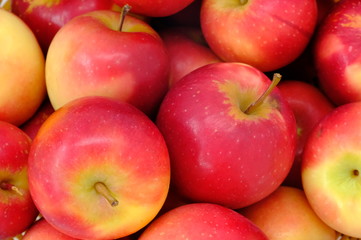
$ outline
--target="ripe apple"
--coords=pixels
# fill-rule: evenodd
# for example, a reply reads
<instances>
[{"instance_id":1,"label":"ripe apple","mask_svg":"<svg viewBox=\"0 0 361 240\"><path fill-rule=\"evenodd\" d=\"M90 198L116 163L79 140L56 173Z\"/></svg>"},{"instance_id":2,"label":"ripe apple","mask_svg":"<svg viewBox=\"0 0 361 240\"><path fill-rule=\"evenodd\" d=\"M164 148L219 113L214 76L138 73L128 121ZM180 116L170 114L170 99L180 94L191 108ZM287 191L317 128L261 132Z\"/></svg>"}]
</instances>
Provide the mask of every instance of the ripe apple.
<instances>
[{"instance_id":1,"label":"ripe apple","mask_svg":"<svg viewBox=\"0 0 361 240\"><path fill-rule=\"evenodd\" d=\"M296 122L292 111L278 89L274 89L264 100L260 105L254 105L269 86L271 81L261 72L252 66L240 63L230 63L222 62L205 65L191 72L169 90L162 103L157 118L157 125L163 134L169 148L172 170L172 180L175 187L182 195L193 201L215 203L235 209L249 205L265 197L278 188L288 173L292 165L294 157L296 144Z\"/></svg>"},{"instance_id":2,"label":"ripe apple","mask_svg":"<svg viewBox=\"0 0 361 240\"><path fill-rule=\"evenodd\" d=\"M222 60L230 62L241 62L249 64L264 72L278 69L290 63L298 57L304 50L308 44L314 32L317 20L317 5L315 0L275 0L271 1L263 0L255 0L251 1L245 0L236 1L230 0L204 0L202 3L200 18L201 26L206 39L211 48Z\"/></svg>"},{"instance_id":3,"label":"ripe apple","mask_svg":"<svg viewBox=\"0 0 361 240\"><path fill-rule=\"evenodd\" d=\"M49 98L55 110L72 100L81 97L94 95L112 97L132 104L149 115L154 114L168 88L169 58L164 43L156 31L148 24L142 20L128 15L121 21L121 14L113 11L99 10L78 16L67 22L54 38L48 50L46 65L46 81Z\"/></svg>"},{"instance_id":4,"label":"ripe apple","mask_svg":"<svg viewBox=\"0 0 361 240\"><path fill-rule=\"evenodd\" d=\"M216 204L204 203L191 203L173 209L159 217L147 227L138 240L176 240L180 239L195 240L218 239L237 240L241 239L254 240L269 240L262 231L246 218L240 214L228 208Z\"/></svg>"},{"instance_id":5,"label":"ripe apple","mask_svg":"<svg viewBox=\"0 0 361 240\"><path fill-rule=\"evenodd\" d=\"M361 191L360 187L361 155L361 102L355 102L339 106L321 120L313 130L308 139L304 149L302 163L302 179L304 191L311 206L319 217L328 225L340 233L357 238L361 238L361 229L359 223L361 220Z\"/></svg>"},{"instance_id":6,"label":"ripe apple","mask_svg":"<svg viewBox=\"0 0 361 240\"><path fill-rule=\"evenodd\" d=\"M286 185L295 187L302 188L301 169L302 155L304 146L310 133L314 127L320 120L334 109L334 106L331 102L317 87L306 82L294 80L287 80L281 82L278 86L279 89L291 108L295 116L297 125L297 142L295 158L291 169L287 177L283 183Z\"/></svg>"},{"instance_id":7,"label":"ripe apple","mask_svg":"<svg viewBox=\"0 0 361 240\"><path fill-rule=\"evenodd\" d=\"M361 13L361 2L358 0L351 0L347 1L341 1L335 4L331 11L327 16L319 27L315 41L314 52L314 60L320 87L335 104L340 105L347 103L361 100L361 88L359 82L361 74L361 42L358 37L361 33L360 23Z\"/></svg>"},{"instance_id":8,"label":"ripe apple","mask_svg":"<svg viewBox=\"0 0 361 240\"><path fill-rule=\"evenodd\" d=\"M105 97L83 97L72 101L56 111L43 123L33 142L29 156L29 187L35 203L44 218L59 231L72 237L83 239L115 239L127 236L139 230L149 223L157 214L164 202L169 188L170 174L169 158L167 149L164 139L154 123L142 112L130 104Z\"/></svg>"},{"instance_id":9,"label":"ripe apple","mask_svg":"<svg viewBox=\"0 0 361 240\"><path fill-rule=\"evenodd\" d=\"M1 24L0 31L0 47L1 45L0 64L0 120L9 122L17 126L21 125L33 115L42 102L45 97L46 90L44 76L44 57L40 47L34 35L30 29L21 19L11 12L4 9L0 8L0 20Z\"/></svg>"},{"instance_id":10,"label":"ripe apple","mask_svg":"<svg viewBox=\"0 0 361 240\"><path fill-rule=\"evenodd\" d=\"M185 8L195 0L159 0L155 1L147 0L113 0L117 5L122 6L126 5L127 4L131 6L134 13L151 17L163 17L172 15L184 9Z\"/></svg>"},{"instance_id":11,"label":"ripe apple","mask_svg":"<svg viewBox=\"0 0 361 240\"><path fill-rule=\"evenodd\" d=\"M327 225L318 217L310 206L306 197L303 191L297 188L281 186L270 195L258 202L238 211L243 215L250 220L264 232L270 240L302 240L309 239L336 240L336 231Z\"/></svg>"},{"instance_id":12,"label":"ripe apple","mask_svg":"<svg viewBox=\"0 0 361 240\"><path fill-rule=\"evenodd\" d=\"M14 125L0 120L0 204L0 239L5 239L16 236L26 230L35 220L38 214L38 211L34 204L28 188L28 156L31 145L31 139L20 129Z\"/></svg>"}]
</instances>

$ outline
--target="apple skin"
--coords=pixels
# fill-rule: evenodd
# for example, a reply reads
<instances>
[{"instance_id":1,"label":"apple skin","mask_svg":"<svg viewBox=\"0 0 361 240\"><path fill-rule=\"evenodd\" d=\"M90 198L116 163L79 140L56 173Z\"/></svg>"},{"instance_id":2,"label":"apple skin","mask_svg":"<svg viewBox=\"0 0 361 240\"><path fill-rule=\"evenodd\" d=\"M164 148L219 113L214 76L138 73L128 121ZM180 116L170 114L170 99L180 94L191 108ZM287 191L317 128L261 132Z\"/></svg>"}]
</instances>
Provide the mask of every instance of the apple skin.
<instances>
[{"instance_id":1,"label":"apple skin","mask_svg":"<svg viewBox=\"0 0 361 240\"><path fill-rule=\"evenodd\" d=\"M122 6L126 4L130 5L132 9L130 10L133 12L137 14L144 15L150 17L164 17L172 15L182 10L192 3L195 0L159 0L155 1L149 0L113 0L117 5Z\"/></svg>"},{"instance_id":2,"label":"apple skin","mask_svg":"<svg viewBox=\"0 0 361 240\"><path fill-rule=\"evenodd\" d=\"M67 22L74 17L95 10L112 10L114 6L113 0L87 0L85 5L83 0L49 0L45 1L35 0L30 1L28 0L12 0L12 11L22 19L32 30L36 36L44 53L46 53L49 46L54 36L61 27Z\"/></svg>"},{"instance_id":3,"label":"apple skin","mask_svg":"<svg viewBox=\"0 0 361 240\"><path fill-rule=\"evenodd\" d=\"M81 97L93 95L111 97L130 103L149 115L155 114L162 99L168 88L169 59L165 45L156 31L147 23L137 18L127 15L121 32L119 31L120 13L112 11L100 10L78 16L69 21L55 36L48 50L46 65L46 81L49 98L55 110L72 100Z\"/></svg>"},{"instance_id":4,"label":"apple skin","mask_svg":"<svg viewBox=\"0 0 361 240\"><path fill-rule=\"evenodd\" d=\"M216 204L204 203L194 203L181 206L171 210L156 219L151 224L147 226L145 230L139 238L139 240L167 240L171 239L178 240L182 239L195 240L218 239L237 240L241 239L256 240L269 240L262 231L246 218L240 214L228 208Z\"/></svg>"},{"instance_id":5,"label":"apple skin","mask_svg":"<svg viewBox=\"0 0 361 240\"><path fill-rule=\"evenodd\" d=\"M361 238L361 230L358 223L360 222L361 210L360 204L361 198L360 177L359 172L361 169L361 133L360 129L361 123L361 102L354 102L337 107L325 117L321 121L314 129L308 139L304 149L302 163L302 181L304 190L307 198L311 206L319 217L328 225L340 233L357 238Z\"/></svg>"},{"instance_id":6,"label":"apple skin","mask_svg":"<svg viewBox=\"0 0 361 240\"><path fill-rule=\"evenodd\" d=\"M314 61L316 68L319 83L320 87L331 100L337 105L348 103L361 100L361 88L359 84L359 79L361 75L361 42L358 37L361 33L359 26L359 20L361 16L361 2L357 0L341 1L335 4L331 11L324 20L318 29L314 45Z\"/></svg>"},{"instance_id":7,"label":"apple skin","mask_svg":"<svg viewBox=\"0 0 361 240\"><path fill-rule=\"evenodd\" d=\"M170 179L170 168L168 151L164 139L154 123L143 113L132 105L109 98L99 97L86 97L74 100L53 113L42 125L33 142L29 156L29 187L35 203L43 217L53 226L61 232L75 238L88 239L115 239L127 236L139 230L149 223L157 214L164 202L168 191ZM118 206L111 206L102 195L97 192L94 186L98 182L103 182L119 202Z\"/></svg>"},{"instance_id":8,"label":"apple skin","mask_svg":"<svg viewBox=\"0 0 361 240\"><path fill-rule=\"evenodd\" d=\"M235 209L240 208L258 201L273 192L283 181L291 168L294 158L296 143L296 122L292 111L276 88L254 112L247 114L243 112L250 104L257 100L270 84L270 80L261 72L255 68L246 64L221 62L210 64L199 68L191 72L169 90L162 103L156 121L167 143L170 155L172 170L172 182L179 193L192 201L216 203Z\"/></svg>"},{"instance_id":9,"label":"apple skin","mask_svg":"<svg viewBox=\"0 0 361 240\"><path fill-rule=\"evenodd\" d=\"M211 49L223 60L229 62L242 62L253 66L264 72L276 70L287 65L297 58L304 50L308 44L315 30L317 19L317 5L315 0L307 0L303 1L295 0L275 0L271 1L257 0L247 1L242 5L242 1L224 0L204 0L202 4L200 16L200 20L203 33Z\"/></svg>"},{"instance_id":10,"label":"apple skin","mask_svg":"<svg viewBox=\"0 0 361 240\"><path fill-rule=\"evenodd\" d=\"M324 223L315 213L309 204L307 199L303 191L297 188L281 186L270 195L255 204L239 210L240 213L251 221L263 231L270 240L298 240L311 239L334 240L336 239L336 231Z\"/></svg>"},{"instance_id":11,"label":"apple skin","mask_svg":"<svg viewBox=\"0 0 361 240\"><path fill-rule=\"evenodd\" d=\"M45 96L46 91L45 84L45 77L44 72L45 60L40 47L34 35L28 26L18 17L14 14L4 9L0 8L0 20L1 24L0 33L0 45L2 49L0 56L0 120L9 122L17 126L21 125L33 115L41 104Z\"/></svg>"},{"instance_id":12,"label":"apple skin","mask_svg":"<svg viewBox=\"0 0 361 240\"><path fill-rule=\"evenodd\" d=\"M29 191L28 182L28 156L31 145L31 139L20 129L14 125L7 122L0 121L0 175L0 239L5 239L16 236L26 230L35 220L38 214L38 211L34 204ZM3 185L5 184L10 184L16 187L20 193L12 190Z\"/></svg>"},{"instance_id":13,"label":"apple skin","mask_svg":"<svg viewBox=\"0 0 361 240\"><path fill-rule=\"evenodd\" d=\"M335 107L329 99L315 86L306 82L295 80L287 80L281 82L278 86L279 89L291 108L295 116L297 125L297 142L295 158L291 169L283 184L294 187L302 188L301 169L302 155L304 146L311 131L322 118L332 111Z\"/></svg>"}]
</instances>

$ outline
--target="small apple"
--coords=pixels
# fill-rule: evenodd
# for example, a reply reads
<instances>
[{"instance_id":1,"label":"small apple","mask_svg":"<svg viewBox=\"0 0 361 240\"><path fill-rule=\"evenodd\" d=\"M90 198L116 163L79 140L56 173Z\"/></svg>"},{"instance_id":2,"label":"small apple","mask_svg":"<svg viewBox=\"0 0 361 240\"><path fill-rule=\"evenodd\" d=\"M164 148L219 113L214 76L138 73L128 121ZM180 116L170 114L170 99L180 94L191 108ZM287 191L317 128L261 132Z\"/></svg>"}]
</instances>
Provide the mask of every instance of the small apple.
<instances>
[{"instance_id":1,"label":"small apple","mask_svg":"<svg viewBox=\"0 0 361 240\"><path fill-rule=\"evenodd\" d=\"M268 196L255 204L239 210L241 214L250 220L264 232L270 240L302 240L309 239L336 240L336 231L327 225L318 217L310 206L306 197L303 191L297 188L282 186Z\"/></svg>"},{"instance_id":2,"label":"small apple","mask_svg":"<svg viewBox=\"0 0 361 240\"><path fill-rule=\"evenodd\" d=\"M306 143L303 154L302 163L302 181L304 190L307 198L311 206L317 215L329 226L339 232L346 235L357 238L361 238L361 230L359 222L361 221L361 190L360 186L361 156L361 102L354 102L337 107L317 124L311 133Z\"/></svg>"},{"instance_id":3,"label":"small apple","mask_svg":"<svg viewBox=\"0 0 361 240\"><path fill-rule=\"evenodd\" d=\"M100 10L78 16L67 22L55 36L48 50L46 65L46 81L49 98L55 111L68 102L77 98L87 96L101 96L112 97L132 104L149 115L155 114L162 99L168 88L169 59L165 45L159 35L149 24L135 17L112 11ZM125 17L123 22L121 16Z\"/></svg>"},{"instance_id":4,"label":"small apple","mask_svg":"<svg viewBox=\"0 0 361 240\"><path fill-rule=\"evenodd\" d=\"M314 32L317 20L317 7L316 0L275 0L271 1L263 0L242 0L238 1L230 0L204 0L202 3L200 18L201 26L205 37L211 49L223 60L229 62L241 62L249 64L264 72L275 70L287 65L298 57L304 50L308 44Z\"/></svg>"},{"instance_id":5,"label":"small apple","mask_svg":"<svg viewBox=\"0 0 361 240\"><path fill-rule=\"evenodd\" d=\"M240 214L228 208L216 204L204 203L194 203L181 206L171 210L157 218L154 222L147 226L145 230L138 239L141 240L182 240L180 239L195 240L221 239L234 240L244 239L251 240L268 240L264 233L250 221Z\"/></svg>"},{"instance_id":6,"label":"small apple","mask_svg":"<svg viewBox=\"0 0 361 240\"><path fill-rule=\"evenodd\" d=\"M170 176L169 155L163 137L154 123L142 112L130 104L110 98L97 96L90 96L77 99L70 102L50 115L39 130L30 149L29 160L29 184L32 197L42 216L54 227L59 231L74 238L87 239L115 239L128 236L147 225L157 214L163 205L169 188Z\"/></svg>"},{"instance_id":7,"label":"small apple","mask_svg":"<svg viewBox=\"0 0 361 240\"><path fill-rule=\"evenodd\" d=\"M41 104L44 98L46 93L44 73L45 60L40 47L34 35L28 26L18 17L14 14L0 7L0 20L1 24L0 31L0 47L1 45L0 64L0 120L9 122L17 126L21 125L33 115Z\"/></svg>"},{"instance_id":8,"label":"small apple","mask_svg":"<svg viewBox=\"0 0 361 240\"><path fill-rule=\"evenodd\" d=\"M0 239L5 239L16 236L26 230L35 220L38 214L38 211L34 204L28 188L28 156L31 145L31 139L20 129L14 125L0 120L0 204Z\"/></svg>"},{"instance_id":9,"label":"small apple","mask_svg":"<svg viewBox=\"0 0 361 240\"><path fill-rule=\"evenodd\" d=\"M288 174L293 162L296 144L296 122L292 111L278 89L274 89L269 95L264 94L269 87L275 85L261 72L252 66L240 63L234 63L220 62L206 65L195 70L188 74L170 89L162 102L156 121L167 143L170 155L173 184L179 193L192 201L216 203L235 209L249 205L265 197L278 188Z\"/></svg>"}]
</instances>

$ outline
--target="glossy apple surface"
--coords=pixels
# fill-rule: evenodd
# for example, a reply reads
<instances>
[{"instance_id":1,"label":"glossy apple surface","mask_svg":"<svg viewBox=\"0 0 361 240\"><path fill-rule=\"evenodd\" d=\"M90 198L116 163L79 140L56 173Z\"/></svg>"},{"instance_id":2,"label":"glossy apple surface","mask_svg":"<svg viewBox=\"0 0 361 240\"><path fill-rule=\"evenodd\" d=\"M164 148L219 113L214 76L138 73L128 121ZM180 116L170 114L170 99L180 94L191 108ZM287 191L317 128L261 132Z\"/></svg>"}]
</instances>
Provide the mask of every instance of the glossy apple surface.
<instances>
[{"instance_id":1,"label":"glossy apple surface","mask_svg":"<svg viewBox=\"0 0 361 240\"><path fill-rule=\"evenodd\" d=\"M139 230L149 223L156 215L164 203L168 190L170 178L170 171L168 151L163 138L156 126L146 115L130 104L104 97L85 97L71 102L53 113L43 124L33 142L29 157L29 185L34 201L43 217L53 226L61 232L75 238L88 239L115 239L127 236Z\"/></svg>"},{"instance_id":2,"label":"glossy apple surface","mask_svg":"<svg viewBox=\"0 0 361 240\"><path fill-rule=\"evenodd\" d=\"M245 64L224 62L209 64L193 71L178 82L169 90L162 103L157 118L157 124L164 136L167 143L170 154L172 169L172 180L176 189L184 196L194 201L217 203L232 208L240 208L258 201L276 189L286 177L293 163L296 143L296 122L292 111L280 93L278 89L274 89L261 105L250 112L246 112L247 107L257 100L269 86L271 81L261 72L255 68Z\"/></svg>"}]
</instances>

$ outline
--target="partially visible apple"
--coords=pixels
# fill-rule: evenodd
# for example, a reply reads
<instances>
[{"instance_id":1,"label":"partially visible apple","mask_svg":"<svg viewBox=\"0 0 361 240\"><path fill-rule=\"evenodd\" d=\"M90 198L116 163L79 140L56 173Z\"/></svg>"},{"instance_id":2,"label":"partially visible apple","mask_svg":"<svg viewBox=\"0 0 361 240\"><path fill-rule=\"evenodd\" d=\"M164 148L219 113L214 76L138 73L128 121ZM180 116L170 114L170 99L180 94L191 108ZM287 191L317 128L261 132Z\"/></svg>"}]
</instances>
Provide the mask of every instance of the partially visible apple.
<instances>
[{"instance_id":1,"label":"partially visible apple","mask_svg":"<svg viewBox=\"0 0 361 240\"><path fill-rule=\"evenodd\" d=\"M35 220L38 214L38 211L34 204L28 188L28 156L31 145L31 139L22 130L10 123L2 121L0 121L0 204L0 239L5 239L16 236L26 230Z\"/></svg>"},{"instance_id":2,"label":"partially visible apple","mask_svg":"<svg viewBox=\"0 0 361 240\"><path fill-rule=\"evenodd\" d=\"M12 0L0 0L0 8L2 8L6 10L11 11Z\"/></svg>"},{"instance_id":3,"label":"partially visible apple","mask_svg":"<svg viewBox=\"0 0 361 240\"><path fill-rule=\"evenodd\" d=\"M78 16L69 21L55 36L49 48L46 63L46 81L49 98L55 110L59 108L68 102L77 98L87 96L103 96L112 97L130 103L149 115L154 114L168 88L169 59L165 45L156 31L147 23L137 18L127 15L123 22L119 12L105 11L96 11Z\"/></svg>"},{"instance_id":4,"label":"partially visible apple","mask_svg":"<svg viewBox=\"0 0 361 240\"><path fill-rule=\"evenodd\" d=\"M240 214L228 208L216 204L204 203L195 203L191 204L187 204L176 208L162 215L149 225L146 228L139 238L139 240L182 240L180 239L195 240L221 239L234 240L244 239L251 240L268 240L264 233L250 221Z\"/></svg>"},{"instance_id":5,"label":"partially visible apple","mask_svg":"<svg viewBox=\"0 0 361 240\"><path fill-rule=\"evenodd\" d=\"M32 197L42 216L57 230L74 238L87 239L115 239L127 236L146 226L156 216L163 205L169 188L170 176L169 155L163 137L154 123L141 111L129 104L111 98L92 96L77 99L70 102L50 115L39 130L32 144L29 156L29 184Z\"/></svg>"},{"instance_id":6,"label":"partially visible apple","mask_svg":"<svg viewBox=\"0 0 361 240\"><path fill-rule=\"evenodd\" d=\"M339 232L346 235L357 238L361 238L361 230L359 222L361 221L361 184L360 186L361 177L361 102L355 102L340 106L335 109L325 117L321 121L314 129L308 139L304 149L302 163L302 177L303 187L307 198L311 206L319 217L329 226Z\"/></svg>"},{"instance_id":7,"label":"partially visible apple","mask_svg":"<svg viewBox=\"0 0 361 240\"><path fill-rule=\"evenodd\" d=\"M252 66L240 63L232 63L222 62L205 65L191 72L169 90L162 103L157 118L157 125L165 137L170 154L172 175L172 180L178 192L192 201L216 203L235 209L249 205L258 201L277 189L287 175L292 165L294 157L296 144L296 123L292 110L277 88L268 95L264 94L272 82L261 72ZM266 97L260 102L261 95Z\"/></svg>"},{"instance_id":8,"label":"partially visible apple","mask_svg":"<svg viewBox=\"0 0 361 240\"><path fill-rule=\"evenodd\" d=\"M264 232L270 240L302 240L309 239L336 240L336 231L324 223L315 213L309 204L307 199L303 191L297 188L281 186L269 196L254 204L238 211L250 220Z\"/></svg>"},{"instance_id":9,"label":"partially visible apple","mask_svg":"<svg viewBox=\"0 0 361 240\"><path fill-rule=\"evenodd\" d=\"M46 91L45 87L44 70L45 62L43 54L39 45L34 35L28 26L18 17L14 14L0 7L0 20L1 24L0 31L0 47L1 45L0 64L0 120L9 122L17 126L21 125L33 115L41 104L45 96Z\"/></svg>"},{"instance_id":10,"label":"partially visible apple","mask_svg":"<svg viewBox=\"0 0 361 240\"><path fill-rule=\"evenodd\" d=\"M201 26L206 39L212 50L223 60L229 62L241 62L249 64L264 72L278 69L290 63L298 57L304 50L308 44L314 32L317 20L317 7L316 0L274 0L270 1L266 0L255 0L251 1L245 0L236 1L232 0L203 0L202 4L200 18Z\"/></svg>"}]
</instances>

